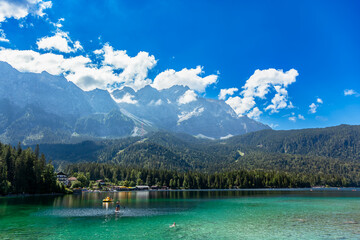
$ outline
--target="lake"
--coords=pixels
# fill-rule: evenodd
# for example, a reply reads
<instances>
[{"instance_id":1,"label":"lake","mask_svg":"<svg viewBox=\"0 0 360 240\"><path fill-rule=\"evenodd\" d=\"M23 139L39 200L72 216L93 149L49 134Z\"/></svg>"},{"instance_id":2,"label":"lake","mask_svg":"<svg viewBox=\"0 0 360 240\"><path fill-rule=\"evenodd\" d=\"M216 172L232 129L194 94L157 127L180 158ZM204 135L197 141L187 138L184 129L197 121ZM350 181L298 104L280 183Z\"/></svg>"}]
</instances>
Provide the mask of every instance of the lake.
<instances>
[{"instance_id":1,"label":"lake","mask_svg":"<svg viewBox=\"0 0 360 240\"><path fill-rule=\"evenodd\" d=\"M83 193L79 195L16 197L0 197L0 239L94 239L100 240L117 239L360 239L360 188L355 191L339 189L323 190L252 190L230 191L149 191L105 193ZM115 203L103 204L102 199L108 196L120 201L123 207L120 214L114 213ZM176 221L176 228L168 227Z\"/></svg>"}]
</instances>

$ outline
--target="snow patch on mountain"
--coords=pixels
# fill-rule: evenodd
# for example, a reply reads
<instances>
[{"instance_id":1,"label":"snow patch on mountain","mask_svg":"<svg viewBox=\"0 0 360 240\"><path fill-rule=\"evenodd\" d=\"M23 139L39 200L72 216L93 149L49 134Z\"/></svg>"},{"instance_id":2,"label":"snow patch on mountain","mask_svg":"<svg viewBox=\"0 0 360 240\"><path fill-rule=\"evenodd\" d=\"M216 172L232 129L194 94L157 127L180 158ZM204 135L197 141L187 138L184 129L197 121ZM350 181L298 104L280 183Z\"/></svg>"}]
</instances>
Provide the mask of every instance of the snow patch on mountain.
<instances>
[{"instance_id":1,"label":"snow patch on mountain","mask_svg":"<svg viewBox=\"0 0 360 240\"><path fill-rule=\"evenodd\" d=\"M220 136L220 140L225 140L234 136L235 135L229 134L228 135L221 137Z\"/></svg>"},{"instance_id":2,"label":"snow patch on mountain","mask_svg":"<svg viewBox=\"0 0 360 240\"><path fill-rule=\"evenodd\" d=\"M181 112L181 114L177 116L179 117L177 118L179 118L177 122L178 126L181 122L188 120L193 117L196 116L200 116L203 111L204 113L204 109L203 107L201 108L198 107L193 110L194 111L188 112Z\"/></svg>"},{"instance_id":3,"label":"snow patch on mountain","mask_svg":"<svg viewBox=\"0 0 360 240\"><path fill-rule=\"evenodd\" d=\"M194 137L202 139L215 140L215 138L206 136L202 134L197 134L199 135L195 135Z\"/></svg>"},{"instance_id":4,"label":"snow patch on mountain","mask_svg":"<svg viewBox=\"0 0 360 240\"><path fill-rule=\"evenodd\" d=\"M151 100L149 104L147 105L154 106L159 106L163 104L161 103L163 103L161 99L157 99L159 100Z\"/></svg>"},{"instance_id":5,"label":"snow patch on mountain","mask_svg":"<svg viewBox=\"0 0 360 240\"><path fill-rule=\"evenodd\" d=\"M113 96L115 95L111 94L112 99L117 103L125 103L132 104L136 104L139 102L134 98L136 97L130 94L131 93L127 93L121 98L117 98Z\"/></svg>"}]
</instances>

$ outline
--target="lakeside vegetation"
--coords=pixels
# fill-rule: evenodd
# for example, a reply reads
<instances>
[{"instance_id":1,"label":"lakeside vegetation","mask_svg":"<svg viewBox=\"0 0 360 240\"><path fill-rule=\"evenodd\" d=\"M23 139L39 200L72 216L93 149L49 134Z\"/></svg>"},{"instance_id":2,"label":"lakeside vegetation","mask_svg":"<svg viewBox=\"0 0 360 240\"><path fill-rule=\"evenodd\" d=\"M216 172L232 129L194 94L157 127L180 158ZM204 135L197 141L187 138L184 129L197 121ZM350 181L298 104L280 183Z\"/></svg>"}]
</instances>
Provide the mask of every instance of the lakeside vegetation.
<instances>
[{"instance_id":1,"label":"lakeside vegetation","mask_svg":"<svg viewBox=\"0 0 360 240\"><path fill-rule=\"evenodd\" d=\"M51 163L47 163L44 154L39 155L39 150L38 146L33 152L30 148L26 149L21 148L20 144L15 148L9 145L0 144L0 195L13 194L21 194L25 193L30 194L59 193L63 193L65 190L64 186L58 183L54 172L54 168Z\"/></svg>"},{"instance_id":2,"label":"lakeside vegetation","mask_svg":"<svg viewBox=\"0 0 360 240\"><path fill-rule=\"evenodd\" d=\"M80 163L67 166L65 171L72 176L76 176L78 180L76 187L91 187L95 180L102 179L108 183L130 187L138 185L157 186L161 187L166 186L172 189L220 189L243 188L301 188L315 186L348 187L360 186L358 182L353 182L339 175L307 174L300 174L276 171L250 170L239 170L227 171L210 174L198 172L183 172L160 169L148 169L133 167L124 167L112 164L96 163Z\"/></svg>"}]
</instances>

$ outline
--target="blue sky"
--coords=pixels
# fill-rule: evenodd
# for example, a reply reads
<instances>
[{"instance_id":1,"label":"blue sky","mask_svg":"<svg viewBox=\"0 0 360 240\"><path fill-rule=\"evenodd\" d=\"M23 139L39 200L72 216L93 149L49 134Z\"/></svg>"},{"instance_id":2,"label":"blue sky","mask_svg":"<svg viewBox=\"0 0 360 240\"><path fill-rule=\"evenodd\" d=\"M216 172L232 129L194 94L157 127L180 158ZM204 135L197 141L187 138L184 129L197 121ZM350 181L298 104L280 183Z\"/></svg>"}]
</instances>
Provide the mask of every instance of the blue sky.
<instances>
[{"instance_id":1,"label":"blue sky","mask_svg":"<svg viewBox=\"0 0 360 240\"><path fill-rule=\"evenodd\" d=\"M45 0L29 1L24 0L8 1L0 0L0 47L0 60L8 62L21 71L40 72L44 70L54 74L63 74L86 91L96 87L128 85L138 87L151 83L161 89L176 83L190 86L198 96L218 99L221 89L237 88L233 95L227 95L224 99L241 115L247 114L278 129L321 127L343 124L360 124L360 24L360 2L356 1L136 1ZM29 62L29 56L38 60ZM85 72L94 76L85 76Z\"/></svg>"}]
</instances>

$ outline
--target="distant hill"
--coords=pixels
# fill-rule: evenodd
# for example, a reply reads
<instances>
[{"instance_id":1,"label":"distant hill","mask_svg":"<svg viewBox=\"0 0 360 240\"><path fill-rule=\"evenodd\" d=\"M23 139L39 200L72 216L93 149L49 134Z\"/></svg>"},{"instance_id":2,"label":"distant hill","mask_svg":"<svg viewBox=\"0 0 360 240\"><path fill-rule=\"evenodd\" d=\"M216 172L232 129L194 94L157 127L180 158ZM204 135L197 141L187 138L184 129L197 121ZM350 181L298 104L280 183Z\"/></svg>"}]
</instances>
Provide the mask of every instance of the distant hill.
<instances>
[{"instance_id":1,"label":"distant hill","mask_svg":"<svg viewBox=\"0 0 360 240\"><path fill-rule=\"evenodd\" d=\"M360 126L344 125L333 127L309 129L282 131L266 130L239 136L233 137L224 142L235 147L239 147L248 148L254 151L277 153L295 154L313 156L319 156L335 158L346 159L350 161L360 161Z\"/></svg>"}]
</instances>

